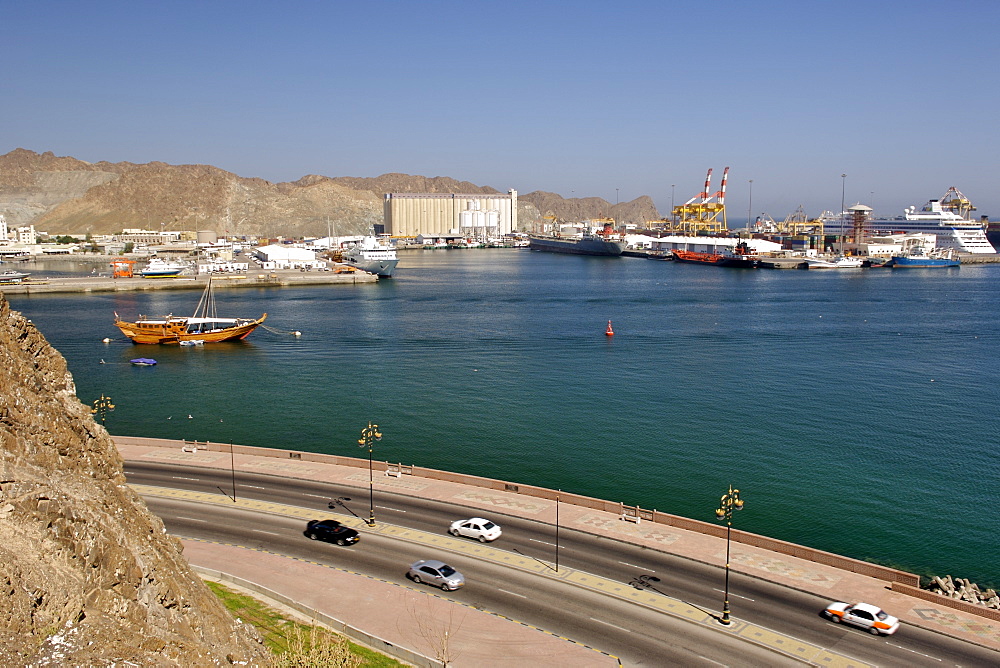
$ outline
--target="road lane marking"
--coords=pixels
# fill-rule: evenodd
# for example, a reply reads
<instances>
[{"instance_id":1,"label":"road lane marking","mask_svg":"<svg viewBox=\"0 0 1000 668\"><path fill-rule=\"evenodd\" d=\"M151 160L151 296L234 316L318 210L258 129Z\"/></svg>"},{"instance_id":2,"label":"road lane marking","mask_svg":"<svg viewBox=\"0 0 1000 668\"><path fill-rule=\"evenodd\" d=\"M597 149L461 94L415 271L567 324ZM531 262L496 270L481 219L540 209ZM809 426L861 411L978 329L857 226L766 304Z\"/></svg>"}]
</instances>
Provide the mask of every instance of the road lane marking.
<instances>
[{"instance_id":1,"label":"road lane marking","mask_svg":"<svg viewBox=\"0 0 1000 668\"><path fill-rule=\"evenodd\" d=\"M626 562L622 561L618 561L618 563L625 565L629 567L634 568L641 570L649 570L642 567Z\"/></svg>"},{"instance_id":2,"label":"road lane marking","mask_svg":"<svg viewBox=\"0 0 1000 668\"><path fill-rule=\"evenodd\" d=\"M730 592L729 596L737 598L740 598L748 601L755 602L755 599L750 598L734 594ZM724 590L716 589L712 589L715 591L720 593L724 593Z\"/></svg>"},{"instance_id":3,"label":"road lane marking","mask_svg":"<svg viewBox=\"0 0 1000 668\"><path fill-rule=\"evenodd\" d=\"M886 642L887 645L913 653L926 658L930 658L942 662L943 659L914 650L897 644Z\"/></svg>"},{"instance_id":4,"label":"road lane marking","mask_svg":"<svg viewBox=\"0 0 1000 668\"><path fill-rule=\"evenodd\" d=\"M528 598L527 596L499 588L498 587L498 591L514 596L526 599Z\"/></svg>"},{"instance_id":5,"label":"road lane marking","mask_svg":"<svg viewBox=\"0 0 1000 668\"><path fill-rule=\"evenodd\" d=\"M564 546L557 546L553 543L548 542L531 538L533 539L529 539L530 541L539 543L553 547L558 547L558 548L563 550Z\"/></svg>"},{"instance_id":6,"label":"road lane marking","mask_svg":"<svg viewBox=\"0 0 1000 668\"><path fill-rule=\"evenodd\" d=\"M194 518L179 516L178 515L178 519L191 521L207 523L208 521L204 519Z\"/></svg>"},{"instance_id":7,"label":"road lane marking","mask_svg":"<svg viewBox=\"0 0 1000 668\"><path fill-rule=\"evenodd\" d=\"M632 633L632 631L623 627L595 618L591 617L590 619L593 621L612 627L628 633Z\"/></svg>"},{"instance_id":8,"label":"road lane marking","mask_svg":"<svg viewBox=\"0 0 1000 668\"><path fill-rule=\"evenodd\" d=\"M268 534L276 536L280 536L281 534L269 531L261 530L257 529L253 529L252 532L263 533Z\"/></svg>"},{"instance_id":9,"label":"road lane marking","mask_svg":"<svg viewBox=\"0 0 1000 668\"><path fill-rule=\"evenodd\" d=\"M184 480L200 482L200 480L201 479L188 477L172 476L173 479Z\"/></svg>"}]
</instances>

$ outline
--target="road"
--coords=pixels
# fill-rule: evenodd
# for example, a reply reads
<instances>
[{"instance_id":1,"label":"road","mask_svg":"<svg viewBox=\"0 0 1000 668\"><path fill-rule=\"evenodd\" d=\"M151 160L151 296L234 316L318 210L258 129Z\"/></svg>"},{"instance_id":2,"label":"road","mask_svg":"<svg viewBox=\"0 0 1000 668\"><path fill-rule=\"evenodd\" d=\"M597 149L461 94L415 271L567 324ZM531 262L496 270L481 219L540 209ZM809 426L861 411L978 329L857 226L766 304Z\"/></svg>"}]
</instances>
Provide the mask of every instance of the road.
<instances>
[{"instance_id":1,"label":"road","mask_svg":"<svg viewBox=\"0 0 1000 668\"><path fill-rule=\"evenodd\" d=\"M419 539L405 540L362 529L362 542L346 548L306 540L303 520L209 504L199 505L149 496L147 502L174 535L247 546L334 566L411 587L403 575L407 564L420 558L442 558L467 576L468 586L445 597L524 622L616 655L627 665L791 665L797 662L720 631L717 623L697 624L642 603L646 595L659 601L674 599L717 618L722 599L723 569L646 548L513 516L489 515L505 529L502 538L487 547L492 556L484 560L462 549L443 554L440 542L431 550ZM995 666L1000 660L998 652L908 625L892 637L874 637L853 628L833 625L818 614L828 600L754 578L731 573L730 596L734 626L753 625L870 665ZM368 490L280 477L239 472L238 496L315 510L315 518L332 517L348 509L365 518L368 513ZM377 494L376 521L434 535L443 535L452 520L477 514L468 508L381 491ZM189 466L128 462L125 471L131 484L231 495L233 482L229 471ZM585 573L615 584L632 594L627 598L568 584L562 573ZM532 573L503 565L504 555L528 556L538 567ZM642 596L629 584L646 575ZM327 504L338 496L351 498L330 511Z\"/></svg>"}]
</instances>

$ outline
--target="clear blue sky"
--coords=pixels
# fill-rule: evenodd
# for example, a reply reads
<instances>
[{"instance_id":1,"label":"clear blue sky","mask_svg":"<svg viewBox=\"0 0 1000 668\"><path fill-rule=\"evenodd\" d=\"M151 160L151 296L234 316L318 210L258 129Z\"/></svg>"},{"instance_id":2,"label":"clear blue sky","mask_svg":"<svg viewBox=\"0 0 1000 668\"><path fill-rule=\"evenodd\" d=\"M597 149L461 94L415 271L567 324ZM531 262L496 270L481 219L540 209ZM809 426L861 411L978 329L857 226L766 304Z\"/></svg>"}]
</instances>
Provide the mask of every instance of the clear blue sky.
<instances>
[{"instance_id":1,"label":"clear blue sky","mask_svg":"<svg viewBox=\"0 0 1000 668\"><path fill-rule=\"evenodd\" d=\"M373 176L388 172L450 177L523 193L544 189L567 197L600 196L613 202L650 194L662 214L700 191L708 168L715 168L714 190L724 167L731 166L727 203L731 220L747 216L752 178L752 211L781 219L801 204L809 215L839 208L843 186L847 205L861 200L886 216L959 187L983 213L1000 219L1000 99L1000 1L809 1L440 2L326 1L276 2L46 2L0 1L0 36L5 62L0 110L0 154L18 147L88 160L210 164L247 177L289 182L304 175Z\"/></svg>"}]
</instances>

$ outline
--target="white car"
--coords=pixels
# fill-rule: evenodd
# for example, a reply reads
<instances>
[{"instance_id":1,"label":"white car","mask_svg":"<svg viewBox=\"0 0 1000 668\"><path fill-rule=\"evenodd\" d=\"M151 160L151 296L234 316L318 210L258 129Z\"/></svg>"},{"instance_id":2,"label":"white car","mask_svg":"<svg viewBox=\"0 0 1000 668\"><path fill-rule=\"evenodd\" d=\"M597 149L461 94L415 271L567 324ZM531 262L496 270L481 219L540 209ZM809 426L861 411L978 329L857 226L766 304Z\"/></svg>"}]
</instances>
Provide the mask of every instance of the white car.
<instances>
[{"instance_id":1,"label":"white car","mask_svg":"<svg viewBox=\"0 0 1000 668\"><path fill-rule=\"evenodd\" d=\"M831 602L825 609L824 614L832 621L836 623L845 623L860 627L875 635L891 635L899 629L899 620L873 605L864 603L849 604L841 602Z\"/></svg>"},{"instance_id":2,"label":"white car","mask_svg":"<svg viewBox=\"0 0 1000 668\"><path fill-rule=\"evenodd\" d=\"M500 537L502 532L500 527L491 521L483 518L470 518L470 519L455 521L450 526L449 533L454 536L463 536L477 539L484 543L493 541Z\"/></svg>"}]
</instances>

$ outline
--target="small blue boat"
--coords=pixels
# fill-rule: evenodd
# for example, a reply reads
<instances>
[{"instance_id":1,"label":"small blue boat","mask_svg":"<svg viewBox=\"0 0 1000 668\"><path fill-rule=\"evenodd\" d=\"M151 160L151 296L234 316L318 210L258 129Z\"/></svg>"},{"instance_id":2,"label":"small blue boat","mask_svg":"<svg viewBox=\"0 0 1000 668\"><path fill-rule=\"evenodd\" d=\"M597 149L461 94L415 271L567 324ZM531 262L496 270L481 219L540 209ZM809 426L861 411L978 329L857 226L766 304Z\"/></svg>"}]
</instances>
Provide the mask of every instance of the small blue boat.
<instances>
[{"instance_id":1,"label":"small blue boat","mask_svg":"<svg viewBox=\"0 0 1000 668\"><path fill-rule=\"evenodd\" d=\"M147 358L138 358L130 360L130 364L137 366L153 366L157 364L157 362L155 359Z\"/></svg>"},{"instance_id":2,"label":"small blue boat","mask_svg":"<svg viewBox=\"0 0 1000 668\"><path fill-rule=\"evenodd\" d=\"M904 255L893 256L884 266L894 268L923 268L956 267L960 266L960 261L950 249L936 249L927 254L922 247L916 247Z\"/></svg>"}]
</instances>

